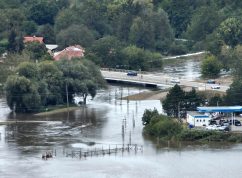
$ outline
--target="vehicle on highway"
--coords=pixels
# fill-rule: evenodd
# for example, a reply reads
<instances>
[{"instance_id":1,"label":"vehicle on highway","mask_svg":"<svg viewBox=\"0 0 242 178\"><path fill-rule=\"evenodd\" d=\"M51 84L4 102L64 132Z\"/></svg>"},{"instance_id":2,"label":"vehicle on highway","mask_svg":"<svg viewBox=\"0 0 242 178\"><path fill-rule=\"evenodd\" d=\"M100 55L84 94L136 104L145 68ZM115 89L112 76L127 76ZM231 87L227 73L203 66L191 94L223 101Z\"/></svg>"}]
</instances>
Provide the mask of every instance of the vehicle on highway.
<instances>
[{"instance_id":1,"label":"vehicle on highway","mask_svg":"<svg viewBox=\"0 0 242 178\"><path fill-rule=\"evenodd\" d=\"M215 85L211 86L211 89L220 89L220 86L218 85Z\"/></svg>"},{"instance_id":2,"label":"vehicle on highway","mask_svg":"<svg viewBox=\"0 0 242 178\"><path fill-rule=\"evenodd\" d=\"M137 76L138 75L137 72L133 71L130 71L126 74L129 76Z\"/></svg>"},{"instance_id":3,"label":"vehicle on highway","mask_svg":"<svg viewBox=\"0 0 242 178\"><path fill-rule=\"evenodd\" d=\"M215 84L217 82L215 80L211 79L207 80L207 83L210 84Z\"/></svg>"},{"instance_id":4,"label":"vehicle on highway","mask_svg":"<svg viewBox=\"0 0 242 178\"><path fill-rule=\"evenodd\" d=\"M173 83L180 83L180 80L176 78L172 78L170 82Z\"/></svg>"}]
</instances>

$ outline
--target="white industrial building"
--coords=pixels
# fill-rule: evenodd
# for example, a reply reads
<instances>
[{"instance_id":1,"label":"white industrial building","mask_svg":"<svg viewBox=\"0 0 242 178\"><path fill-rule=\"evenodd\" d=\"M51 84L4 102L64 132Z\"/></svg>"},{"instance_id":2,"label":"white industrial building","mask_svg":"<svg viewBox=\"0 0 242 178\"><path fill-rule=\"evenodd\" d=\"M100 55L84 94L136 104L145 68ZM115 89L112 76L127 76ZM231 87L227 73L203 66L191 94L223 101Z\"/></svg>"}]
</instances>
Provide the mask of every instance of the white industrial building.
<instances>
[{"instance_id":1,"label":"white industrial building","mask_svg":"<svg viewBox=\"0 0 242 178\"><path fill-rule=\"evenodd\" d=\"M208 126L210 122L211 118L207 115L203 114L205 113L201 113L194 111L188 111L187 114L187 124L188 122L190 126L197 127Z\"/></svg>"}]
</instances>

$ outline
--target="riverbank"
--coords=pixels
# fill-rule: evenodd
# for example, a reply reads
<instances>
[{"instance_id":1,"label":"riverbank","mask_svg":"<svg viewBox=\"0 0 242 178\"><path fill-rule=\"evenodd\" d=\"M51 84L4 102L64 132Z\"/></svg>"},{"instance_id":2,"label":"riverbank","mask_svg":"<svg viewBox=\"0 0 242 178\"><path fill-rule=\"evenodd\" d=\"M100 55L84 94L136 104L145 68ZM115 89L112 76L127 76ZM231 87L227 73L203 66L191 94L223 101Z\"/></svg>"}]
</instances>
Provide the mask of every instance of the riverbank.
<instances>
[{"instance_id":1,"label":"riverbank","mask_svg":"<svg viewBox=\"0 0 242 178\"><path fill-rule=\"evenodd\" d=\"M77 110L81 107L75 106L71 107L59 108L49 111L43 112L35 114L33 115L36 116L47 116L60 113L64 113L76 110Z\"/></svg>"},{"instance_id":2,"label":"riverbank","mask_svg":"<svg viewBox=\"0 0 242 178\"><path fill-rule=\"evenodd\" d=\"M165 99L166 95L167 95L168 91L144 91L146 92L142 92L135 94L131 95L121 98L124 100L161 100Z\"/></svg>"}]
</instances>

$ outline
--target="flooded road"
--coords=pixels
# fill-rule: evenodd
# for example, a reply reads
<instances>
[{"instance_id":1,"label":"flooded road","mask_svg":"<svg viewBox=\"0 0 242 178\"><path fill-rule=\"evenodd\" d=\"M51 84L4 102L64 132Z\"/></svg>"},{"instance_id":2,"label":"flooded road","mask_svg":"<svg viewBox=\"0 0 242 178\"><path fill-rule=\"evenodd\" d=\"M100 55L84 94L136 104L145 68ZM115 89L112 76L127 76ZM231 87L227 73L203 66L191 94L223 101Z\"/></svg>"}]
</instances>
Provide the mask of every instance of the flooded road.
<instances>
[{"instance_id":1,"label":"flooded road","mask_svg":"<svg viewBox=\"0 0 242 178\"><path fill-rule=\"evenodd\" d=\"M157 108L160 113L162 113L162 106L159 100L149 101L132 101L120 100L119 97L141 92L149 89L130 87L110 86L108 90L98 92L97 97L93 100L88 99L88 105L72 112L40 117L24 114L13 115L6 105L4 99L0 99L0 121L9 120L13 121L21 120L46 121L41 123L21 123L4 126L0 126L0 178L13 178L17 177L22 178L81 178L129 178L133 177L144 178L202 178L206 177L219 178L227 177L240 178L242 174L241 166L242 144L232 145L217 144L209 145L193 145L190 143L180 143L173 145L166 143L159 144L154 140L146 138L142 135L142 127L141 118L145 109L150 109ZM133 150L115 154L94 156L83 159L68 157L65 155L73 150L89 150L119 146L130 143L144 146L142 151L134 152ZM166 73L172 73L181 77L194 77L199 76L199 71L196 70L197 62L175 67L176 73L170 66L164 69ZM47 160L42 160L41 155L49 150L53 151L55 158ZM180 69L180 75L176 74Z\"/></svg>"}]
</instances>

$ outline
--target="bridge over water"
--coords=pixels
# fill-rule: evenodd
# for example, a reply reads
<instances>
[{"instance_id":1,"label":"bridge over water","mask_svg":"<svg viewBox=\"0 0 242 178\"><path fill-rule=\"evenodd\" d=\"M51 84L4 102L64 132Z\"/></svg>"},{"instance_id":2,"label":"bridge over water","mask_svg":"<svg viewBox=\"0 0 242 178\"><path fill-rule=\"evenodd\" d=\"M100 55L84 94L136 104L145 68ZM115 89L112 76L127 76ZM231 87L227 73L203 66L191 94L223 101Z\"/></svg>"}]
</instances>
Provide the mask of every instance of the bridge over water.
<instances>
[{"instance_id":1,"label":"bridge over water","mask_svg":"<svg viewBox=\"0 0 242 178\"><path fill-rule=\"evenodd\" d=\"M175 85L176 84L171 82L172 77L171 76L160 73L144 73L138 72L138 76L128 76L126 70L119 70L105 69L101 69L101 72L103 76L107 81L125 83L140 85L154 87L169 88ZM209 84L200 82L185 80L187 79L181 79L179 85L186 87L193 87L197 89L198 90L212 90L211 87L214 84ZM229 87L224 85L220 85L220 89L218 89L218 91L225 92Z\"/></svg>"}]
</instances>

